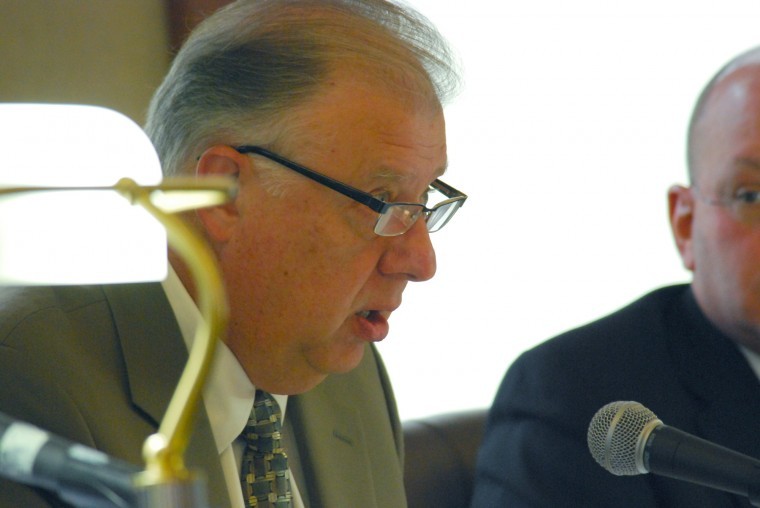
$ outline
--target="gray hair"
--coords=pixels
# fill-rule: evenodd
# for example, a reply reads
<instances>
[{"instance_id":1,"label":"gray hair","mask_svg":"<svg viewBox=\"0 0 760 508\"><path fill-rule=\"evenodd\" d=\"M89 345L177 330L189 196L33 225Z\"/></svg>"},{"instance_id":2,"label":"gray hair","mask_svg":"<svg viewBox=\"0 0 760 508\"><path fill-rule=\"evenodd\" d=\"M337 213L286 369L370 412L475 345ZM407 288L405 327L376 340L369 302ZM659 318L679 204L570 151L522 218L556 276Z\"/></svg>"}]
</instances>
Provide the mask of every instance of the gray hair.
<instances>
[{"instance_id":1,"label":"gray hair","mask_svg":"<svg viewBox=\"0 0 760 508\"><path fill-rule=\"evenodd\" d=\"M342 63L358 68L358 74L368 75L404 92L416 102L440 108L457 92L460 80L451 50L436 28L423 16L409 7L383 0L239 0L210 16L193 32L177 55L168 74L151 101L145 129L156 147L166 176L190 170L203 150L216 143L243 144L249 143L270 144L278 142L279 126L288 112L315 95L333 70Z\"/></svg>"},{"instance_id":2,"label":"gray hair","mask_svg":"<svg viewBox=\"0 0 760 508\"><path fill-rule=\"evenodd\" d=\"M696 152L698 143L697 128L705 112L707 103L714 89L723 79L739 69L747 66L760 64L760 45L740 54L728 62L714 75L703 89L698 98L693 109L688 129L687 138L687 151L686 155L687 161L688 175L691 182L695 182L696 174L697 159Z\"/></svg>"}]
</instances>

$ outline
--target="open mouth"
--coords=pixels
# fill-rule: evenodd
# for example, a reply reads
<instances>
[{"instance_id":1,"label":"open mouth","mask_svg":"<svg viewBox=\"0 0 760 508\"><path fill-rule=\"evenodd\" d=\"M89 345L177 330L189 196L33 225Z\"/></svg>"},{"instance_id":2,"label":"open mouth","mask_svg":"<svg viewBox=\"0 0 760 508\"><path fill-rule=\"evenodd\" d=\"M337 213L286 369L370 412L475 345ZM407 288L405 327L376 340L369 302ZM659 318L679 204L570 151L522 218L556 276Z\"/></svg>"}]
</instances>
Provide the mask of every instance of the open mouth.
<instances>
[{"instance_id":1,"label":"open mouth","mask_svg":"<svg viewBox=\"0 0 760 508\"><path fill-rule=\"evenodd\" d=\"M383 340L387 335L389 330L388 319L390 312L375 310L364 310L354 314L358 318L356 331L359 336L369 341L376 341Z\"/></svg>"},{"instance_id":2,"label":"open mouth","mask_svg":"<svg viewBox=\"0 0 760 508\"><path fill-rule=\"evenodd\" d=\"M371 310L365 310L357 313L357 316L367 319L369 319L374 316L377 315L377 311Z\"/></svg>"}]
</instances>

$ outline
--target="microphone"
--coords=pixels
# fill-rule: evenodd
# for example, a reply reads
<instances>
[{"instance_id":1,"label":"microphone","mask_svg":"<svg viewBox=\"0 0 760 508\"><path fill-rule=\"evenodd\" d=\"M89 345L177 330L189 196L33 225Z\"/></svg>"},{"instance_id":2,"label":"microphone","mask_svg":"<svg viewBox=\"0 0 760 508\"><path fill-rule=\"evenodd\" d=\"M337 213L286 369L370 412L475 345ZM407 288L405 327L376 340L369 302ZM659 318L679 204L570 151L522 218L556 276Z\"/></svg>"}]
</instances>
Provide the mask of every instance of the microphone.
<instances>
[{"instance_id":1,"label":"microphone","mask_svg":"<svg viewBox=\"0 0 760 508\"><path fill-rule=\"evenodd\" d=\"M717 489L747 497L753 506L760 506L760 461L748 456L663 424L652 411L637 402L629 401L617 401L605 405L593 417L588 428L587 441L592 456L604 469L618 476L652 473Z\"/></svg>"},{"instance_id":2,"label":"microphone","mask_svg":"<svg viewBox=\"0 0 760 508\"><path fill-rule=\"evenodd\" d=\"M137 502L136 489L132 483L132 476L141 470L134 465L112 458L98 450L68 441L27 423L17 421L0 412L0 476L21 483L54 491L63 500L81 508L122 508L135 506Z\"/></svg>"}]
</instances>

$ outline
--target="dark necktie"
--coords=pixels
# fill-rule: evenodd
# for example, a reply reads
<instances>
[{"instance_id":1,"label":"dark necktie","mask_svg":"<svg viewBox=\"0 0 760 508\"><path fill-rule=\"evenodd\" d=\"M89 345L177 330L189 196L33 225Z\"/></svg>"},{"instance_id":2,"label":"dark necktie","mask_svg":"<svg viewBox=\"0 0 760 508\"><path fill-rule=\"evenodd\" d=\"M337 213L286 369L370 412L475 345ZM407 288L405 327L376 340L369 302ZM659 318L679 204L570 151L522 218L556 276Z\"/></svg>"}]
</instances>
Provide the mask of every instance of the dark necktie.
<instances>
[{"instance_id":1,"label":"dark necktie","mask_svg":"<svg viewBox=\"0 0 760 508\"><path fill-rule=\"evenodd\" d=\"M243 433L246 442L241 469L241 481L245 506L261 508L291 508L293 503L286 455L281 444L281 412L278 404L269 393L257 390L251 415Z\"/></svg>"}]
</instances>

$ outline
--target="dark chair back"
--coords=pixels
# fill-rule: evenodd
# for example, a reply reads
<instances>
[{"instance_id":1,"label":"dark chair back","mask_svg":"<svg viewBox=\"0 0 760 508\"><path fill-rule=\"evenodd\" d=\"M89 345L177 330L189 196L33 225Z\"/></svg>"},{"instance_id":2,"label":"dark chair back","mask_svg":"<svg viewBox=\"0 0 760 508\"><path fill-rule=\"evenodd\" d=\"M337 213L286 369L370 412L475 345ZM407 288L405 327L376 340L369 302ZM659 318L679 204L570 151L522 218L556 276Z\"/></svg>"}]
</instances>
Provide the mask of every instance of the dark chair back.
<instances>
[{"instance_id":1,"label":"dark chair back","mask_svg":"<svg viewBox=\"0 0 760 508\"><path fill-rule=\"evenodd\" d=\"M486 408L452 413L442 414L403 422L405 445L405 486L409 508L462 508L468 506L473 492L473 484L476 455L483 436L487 412Z\"/></svg>"}]
</instances>

